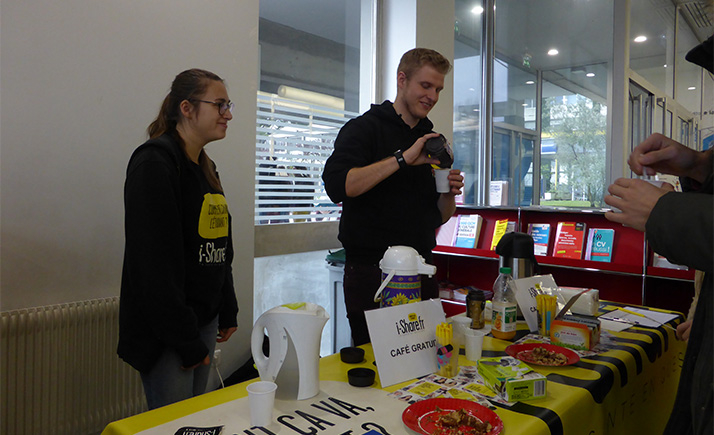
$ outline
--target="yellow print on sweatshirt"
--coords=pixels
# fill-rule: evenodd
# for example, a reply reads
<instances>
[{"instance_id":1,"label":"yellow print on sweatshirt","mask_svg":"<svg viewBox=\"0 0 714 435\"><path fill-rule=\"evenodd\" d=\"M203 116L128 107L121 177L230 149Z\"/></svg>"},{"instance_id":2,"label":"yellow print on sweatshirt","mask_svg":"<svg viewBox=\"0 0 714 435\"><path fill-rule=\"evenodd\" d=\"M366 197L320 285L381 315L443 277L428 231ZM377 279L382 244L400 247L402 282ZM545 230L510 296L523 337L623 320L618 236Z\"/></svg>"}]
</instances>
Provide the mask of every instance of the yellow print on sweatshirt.
<instances>
[{"instance_id":1,"label":"yellow print on sweatshirt","mask_svg":"<svg viewBox=\"0 0 714 435\"><path fill-rule=\"evenodd\" d=\"M204 198L199 219L199 227L198 229L200 237L207 239L215 239L228 236L229 222L228 206L225 197L221 194L216 194L206 193Z\"/></svg>"}]
</instances>

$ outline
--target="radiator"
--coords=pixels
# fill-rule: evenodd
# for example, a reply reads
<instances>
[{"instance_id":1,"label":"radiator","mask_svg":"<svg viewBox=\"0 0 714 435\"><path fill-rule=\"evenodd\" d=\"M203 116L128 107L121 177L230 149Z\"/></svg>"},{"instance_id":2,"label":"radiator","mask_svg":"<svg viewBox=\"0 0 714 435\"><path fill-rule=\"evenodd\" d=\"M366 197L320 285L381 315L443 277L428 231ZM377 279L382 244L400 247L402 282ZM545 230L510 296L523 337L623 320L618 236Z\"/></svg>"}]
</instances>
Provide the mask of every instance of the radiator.
<instances>
[{"instance_id":1,"label":"radiator","mask_svg":"<svg viewBox=\"0 0 714 435\"><path fill-rule=\"evenodd\" d=\"M0 320L0 434L16 435L31 434L97 434L110 422L136 414L146 409L143 391L138 373L116 355L118 331L119 298L115 297L2 312Z\"/></svg>"}]
</instances>

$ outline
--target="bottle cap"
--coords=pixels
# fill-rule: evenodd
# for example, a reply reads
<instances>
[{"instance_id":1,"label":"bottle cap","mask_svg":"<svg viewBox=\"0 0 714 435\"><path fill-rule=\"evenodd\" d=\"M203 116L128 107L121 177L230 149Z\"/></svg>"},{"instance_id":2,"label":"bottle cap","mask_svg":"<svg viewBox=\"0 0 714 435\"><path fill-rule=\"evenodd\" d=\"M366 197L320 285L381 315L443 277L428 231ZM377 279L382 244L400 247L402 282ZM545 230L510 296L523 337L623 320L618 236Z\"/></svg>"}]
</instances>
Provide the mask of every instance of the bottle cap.
<instances>
[{"instance_id":1,"label":"bottle cap","mask_svg":"<svg viewBox=\"0 0 714 435\"><path fill-rule=\"evenodd\" d=\"M477 300L485 300L485 295L483 291L479 289L470 289L467 296L469 298L473 298Z\"/></svg>"},{"instance_id":2,"label":"bottle cap","mask_svg":"<svg viewBox=\"0 0 714 435\"><path fill-rule=\"evenodd\" d=\"M501 267L500 269L500 273L505 274L511 274L512 272L511 268L509 267Z\"/></svg>"}]
</instances>

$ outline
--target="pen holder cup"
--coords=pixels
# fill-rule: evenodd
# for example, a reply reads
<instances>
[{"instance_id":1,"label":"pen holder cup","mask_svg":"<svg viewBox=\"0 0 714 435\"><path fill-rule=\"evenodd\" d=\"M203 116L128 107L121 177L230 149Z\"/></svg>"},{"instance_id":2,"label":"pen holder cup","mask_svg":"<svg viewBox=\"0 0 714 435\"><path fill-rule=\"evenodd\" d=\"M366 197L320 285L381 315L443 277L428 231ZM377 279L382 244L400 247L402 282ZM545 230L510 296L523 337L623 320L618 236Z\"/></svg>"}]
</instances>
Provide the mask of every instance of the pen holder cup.
<instances>
[{"instance_id":1,"label":"pen holder cup","mask_svg":"<svg viewBox=\"0 0 714 435\"><path fill-rule=\"evenodd\" d=\"M543 336L549 336L552 322L554 320L557 313L557 297L552 295L538 294L536 297L537 308L538 328L539 334Z\"/></svg>"}]
</instances>

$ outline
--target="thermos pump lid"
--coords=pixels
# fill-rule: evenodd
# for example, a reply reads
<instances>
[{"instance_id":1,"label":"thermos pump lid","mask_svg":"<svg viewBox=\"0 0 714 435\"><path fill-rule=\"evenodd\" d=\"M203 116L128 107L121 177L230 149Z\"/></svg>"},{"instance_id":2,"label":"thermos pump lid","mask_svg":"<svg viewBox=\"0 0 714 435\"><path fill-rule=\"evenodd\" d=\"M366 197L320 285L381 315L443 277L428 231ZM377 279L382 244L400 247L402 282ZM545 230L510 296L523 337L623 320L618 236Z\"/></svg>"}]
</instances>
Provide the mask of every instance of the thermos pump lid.
<instances>
[{"instance_id":1,"label":"thermos pump lid","mask_svg":"<svg viewBox=\"0 0 714 435\"><path fill-rule=\"evenodd\" d=\"M516 232L511 232L503 235L496 248L496 253L500 256L508 258L533 258L534 254L534 243L533 239L529 234Z\"/></svg>"}]
</instances>

